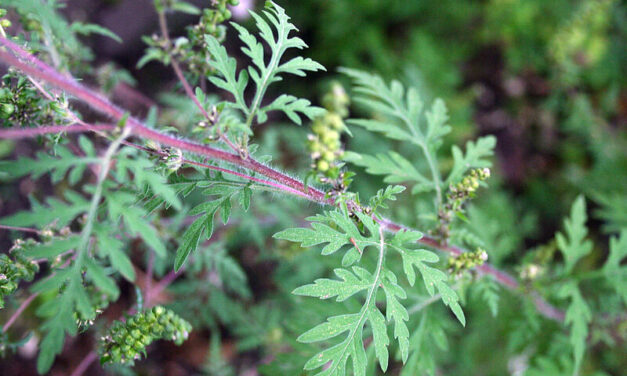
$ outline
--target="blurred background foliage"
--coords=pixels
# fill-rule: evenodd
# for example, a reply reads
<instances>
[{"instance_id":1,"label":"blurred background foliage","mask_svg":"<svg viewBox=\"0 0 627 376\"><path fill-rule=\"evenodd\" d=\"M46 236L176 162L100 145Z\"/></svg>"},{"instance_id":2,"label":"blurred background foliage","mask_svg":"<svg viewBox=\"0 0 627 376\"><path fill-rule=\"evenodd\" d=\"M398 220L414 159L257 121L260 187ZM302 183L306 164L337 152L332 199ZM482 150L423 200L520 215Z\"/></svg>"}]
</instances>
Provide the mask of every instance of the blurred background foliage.
<instances>
[{"instance_id":1,"label":"blurred background foliage","mask_svg":"<svg viewBox=\"0 0 627 376\"><path fill-rule=\"evenodd\" d=\"M606 258L608 238L627 226L627 6L620 0L387 0L279 0L310 47L304 54L320 62L331 73L315 73L306 80L287 79L275 89L319 102L332 80L348 81L336 72L339 67L361 68L418 88L427 103L440 96L448 105L451 129L442 151L481 135L494 134L497 138L494 176L469 209L468 235L458 241L486 248L493 264L523 276L528 264L547 265L558 258L553 238L575 198L583 192L588 201L590 237L595 241L595 253L584 261L592 269ZM334 260L320 258L317 252L270 239L273 233L303 219L303 204L271 196L268 202L255 199L251 215L234 212L234 225L220 230L219 239L169 291L163 299L195 326L185 354L166 346L158 347L137 368L139 374L188 374L193 371L159 366L159 357L185 357L193 363L206 362L198 374L231 376L265 363L259 370L266 375L297 374L314 349L293 340L314 322L319 322L338 306L294 297L288 293L336 265ZM526 375L564 375L559 359L569 356L567 338L556 323L541 319L527 300L500 292L499 320L494 320L483 298L486 290L502 291L499 287L485 286L462 294L470 317L467 329L459 330L445 316L427 312L416 320L417 332L424 321L437 328L428 337L433 358L411 358L402 375L416 375L436 364L443 375L491 375L516 374L517 364L532 364ZM137 71L136 64L144 49L139 37L156 32L156 17L150 0L71 0L60 10L69 20L101 24L123 38L123 45L98 36L80 39L93 53L72 38L64 45L75 58L66 63L75 73L85 74L138 114L157 102L171 109L160 114L162 122L184 128L193 123L194 107L179 94L156 95L177 87L171 71L156 63ZM262 154L273 155L274 162L301 176L310 166L306 146L308 126L281 125L278 117L271 126L262 126L254 136ZM624 351L604 352L613 339L597 338L583 374L618 374L627 367ZM415 156L412 162L421 163L415 150L356 128L352 137L343 138L347 150L375 152L396 149ZM406 196L390 207L390 216L407 225L422 228L421 203ZM383 181L356 168L358 175L352 188L367 198L379 189ZM194 17L172 18L173 36L181 35ZM3 202L3 215L28 204L22 195L12 203ZM165 275L172 260L155 261L155 274ZM227 50L237 52L239 45L231 28L227 37ZM528 342L547 347L533 349L544 356L528 360ZM608 313L621 308L615 300L608 299L601 310ZM353 105L351 116L363 115L363 109ZM132 375L129 369L115 368L109 371ZM184 218L169 218L172 228ZM421 346L419 335L414 337L411 346ZM399 368L391 367L389 374L399 374ZM615 373L593 373L602 368ZM252 27L251 19L238 21ZM4 198L12 189L3 186ZM124 292L132 301L133 290ZM209 1L194 1L205 7ZM263 4L244 2L258 8ZM294 350L284 354L285 345ZM310 213L319 209L305 206Z\"/></svg>"}]
</instances>

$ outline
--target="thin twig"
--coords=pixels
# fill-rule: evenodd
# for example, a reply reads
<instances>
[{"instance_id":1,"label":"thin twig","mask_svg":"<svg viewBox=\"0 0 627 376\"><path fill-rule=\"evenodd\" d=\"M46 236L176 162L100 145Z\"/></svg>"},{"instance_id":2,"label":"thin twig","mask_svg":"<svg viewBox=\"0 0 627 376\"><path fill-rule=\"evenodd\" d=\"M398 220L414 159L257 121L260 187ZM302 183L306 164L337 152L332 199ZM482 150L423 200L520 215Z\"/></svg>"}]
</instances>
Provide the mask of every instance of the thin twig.
<instances>
[{"instance_id":1,"label":"thin twig","mask_svg":"<svg viewBox=\"0 0 627 376\"><path fill-rule=\"evenodd\" d=\"M155 258L155 254L156 253L151 250L149 250L149 257L146 274L145 277L145 281L146 291L150 291L152 287L153 270L154 266Z\"/></svg>"},{"instance_id":2,"label":"thin twig","mask_svg":"<svg viewBox=\"0 0 627 376\"><path fill-rule=\"evenodd\" d=\"M199 101L185 77L179 64L175 57L170 53L169 49L172 45L169 34L165 12L159 10L158 15L161 32L166 42L166 51L170 57L171 64L176 75L188 97L193 101L207 121L211 123L212 119L203 106ZM226 134L220 133L220 137L231 149L237 153L240 153L240 148L231 142Z\"/></svg>"},{"instance_id":3,"label":"thin twig","mask_svg":"<svg viewBox=\"0 0 627 376\"><path fill-rule=\"evenodd\" d=\"M40 293L34 293L24 300L18 308L11 316L5 324L2 329L3 334L4 333L8 331L8 330L13 324L21 314L39 294Z\"/></svg>"},{"instance_id":4,"label":"thin twig","mask_svg":"<svg viewBox=\"0 0 627 376\"><path fill-rule=\"evenodd\" d=\"M86 355L76 368L71 374L71 376L80 376L84 374L88 369L89 367L98 357L96 352L92 350Z\"/></svg>"},{"instance_id":5,"label":"thin twig","mask_svg":"<svg viewBox=\"0 0 627 376\"><path fill-rule=\"evenodd\" d=\"M13 226L4 225L0 225L0 229L15 231L27 232L30 233L39 234L42 232L40 231L35 229L23 227Z\"/></svg>"}]
</instances>

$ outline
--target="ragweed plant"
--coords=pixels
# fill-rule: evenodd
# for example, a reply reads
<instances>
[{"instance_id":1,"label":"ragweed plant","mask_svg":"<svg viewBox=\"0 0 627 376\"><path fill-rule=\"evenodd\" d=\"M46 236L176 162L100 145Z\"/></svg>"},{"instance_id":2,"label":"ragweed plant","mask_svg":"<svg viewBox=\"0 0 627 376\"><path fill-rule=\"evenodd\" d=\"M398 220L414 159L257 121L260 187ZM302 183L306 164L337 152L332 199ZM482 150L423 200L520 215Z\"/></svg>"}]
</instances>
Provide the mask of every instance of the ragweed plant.
<instances>
[{"instance_id":1,"label":"ragweed plant","mask_svg":"<svg viewBox=\"0 0 627 376\"><path fill-rule=\"evenodd\" d=\"M615 334L624 321L625 287L625 231L610 237L608 256L599 269L586 264L594 249L586 224L585 197L577 198L563 233L558 234L550 253L540 255L545 273L521 281L486 260L500 250L476 243L494 244L483 230L485 218L470 209L477 189L490 174L496 138L488 135L444 151L451 127L444 100L423 101L419 89L366 72L343 67L342 78L352 82L352 91L335 84L319 106L289 93L276 93L279 81L326 70L321 64L301 55L306 46L283 8L270 1L261 12L251 12L255 32L236 23L224 24L230 15L226 1L212 1L213 7L202 10L178 0L154 2L161 33L146 39L148 47L139 65L159 62L172 67L186 97L173 93L165 97L171 113L180 113L174 127L164 121L173 117L151 110L145 120L136 118L70 74L97 75L87 63L92 56L72 33L91 30L113 36L97 27L71 26L55 12L58 1L3 2L30 24L0 37L0 60L11 67L1 91L3 120L0 138L11 147L38 142L40 150L34 154L15 149L16 159L5 158L0 166L2 182L32 181L29 209L2 216L0 226L18 240L14 251L0 258L0 290L12 313L2 328L1 350L18 348L23 342L6 335L28 306L35 305L32 335L38 346L37 370L44 374L54 367L68 336L93 336L99 342L74 372L81 373L99 356L102 364L132 364L144 354L150 359L150 343L163 338L184 346L189 334L212 331L208 373L232 373L219 352L222 332L235 339L237 352L253 350L268 363L257 368L266 374L366 375L382 373L408 375L435 374L439 364L462 367L463 359L447 359L441 350L473 336L473 324L484 319L483 310L503 334L511 358L525 356L531 373L585 373L594 361L585 359L590 346L624 340L624 333ZM255 142L260 126L282 117L297 125L311 120L312 135L288 140L300 142L305 170L289 174L279 169L281 148L262 156ZM166 18L176 11L201 16L182 40L170 37ZM385 151L353 148L350 137L343 146L339 136L351 127L356 138L375 135ZM236 31L242 54L227 51L225 34ZM102 116L82 114L67 98L84 102ZM370 176L376 187L371 195L359 185ZM595 295L586 281L603 281ZM351 101L358 117L346 119ZM559 345L547 350L542 335ZM294 175L313 176L308 185ZM291 158L288 168L298 166L299 158ZM255 269L265 261L271 269ZM402 226L390 217L408 222Z\"/></svg>"}]
</instances>

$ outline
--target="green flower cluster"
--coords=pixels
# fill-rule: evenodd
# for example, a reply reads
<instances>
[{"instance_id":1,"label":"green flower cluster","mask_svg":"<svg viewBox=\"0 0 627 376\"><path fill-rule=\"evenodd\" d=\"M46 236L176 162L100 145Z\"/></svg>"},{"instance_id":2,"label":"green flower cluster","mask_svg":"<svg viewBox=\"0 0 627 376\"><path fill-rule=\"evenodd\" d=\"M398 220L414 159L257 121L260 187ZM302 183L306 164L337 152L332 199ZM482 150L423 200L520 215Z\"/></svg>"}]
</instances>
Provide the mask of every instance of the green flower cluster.
<instances>
[{"instance_id":1,"label":"green flower cluster","mask_svg":"<svg viewBox=\"0 0 627 376\"><path fill-rule=\"evenodd\" d=\"M7 10L3 8L0 8L0 27L5 28L9 28L12 24L10 20L6 18L5 18L7 14Z\"/></svg>"},{"instance_id":2,"label":"green flower cluster","mask_svg":"<svg viewBox=\"0 0 627 376\"><path fill-rule=\"evenodd\" d=\"M459 278L466 271L481 265L488 259L488 255L486 251L480 248L473 252L465 252L453 257L448 258L448 271L452 274Z\"/></svg>"},{"instance_id":3,"label":"green flower cluster","mask_svg":"<svg viewBox=\"0 0 627 376\"><path fill-rule=\"evenodd\" d=\"M53 120L52 103L42 99L30 82L23 76L10 72L3 76L0 88L0 122L4 128L18 124L27 127L42 124L52 124Z\"/></svg>"},{"instance_id":4,"label":"green flower cluster","mask_svg":"<svg viewBox=\"0 0 627 376\"><path fill-rule=\"evenodd\" d=\"M38 264L26 258L23 253L23 247L26 242L18 239L9 252L10 256L6 254L0 254L0 309L4 307L4 297L10 295L17 289L20 280L31 281L39 269Z\"/></svg>"},{"instance_id":5,"label":"green flower cluster","mask_svg":"<svg viewBox=\"0 0 627 376\"><path fill-rule=\"evenodd\" d=\"M226 38L226 26L221 24L231 18L231 11L226 7L229 5L234 6L239 4L239 0L219 0L212 2L213 8L204 8L198 24L191 26L187 28L187 43L182 43L179 53L182 61L186 61L189 70L196 73L202 77L207 76L210 72L211 67L206 63L210 58L205 38L209 34L221 42Z\"/></svg>"},{"instance_id":6,"label":"green flower cluster","mask_svg":"<svg viewBox=\"0 0 627 376\"><path fill-rule=\"evenodd\" d=\"M479 186L479 182L488 179L490 176L490 168L485 168L481 169L472 169L469 174L464 177L461 182L458 183L449 187L449 192L447 195L447 203L453 211L461 211L466 201L474 197L475 193Z\"/></svg>"},{"instance_id":7,"label":"green flower cluster","mask_svg":"<svg viewBox=\"0 0 627 376\"><path fill-rule=\"evenodd\" d=\"M101 340L100 355L101 364L112 363L134 364L135 360L140 359L141 354L145 354L145 348L155 340L162 339L171 340L178 345L187 339L192 328L190 324L172 311L160 306L155 306L150 310L136 314L128 318L126 322L116 321Z\"/></svg>"},{"instance_id":8,"label":"green flower cluster","mask_svg":"<svg viewBox=\"0 0 627 376\"><path fill-rule=\"evenodd\" d=\"M447 194L447 200L438 213L439 225L436 231L436 235L440 240L445 245L450 235L450 231L449 226L455 214L463 219L464 206L468 200L474 197L480 181L484 181L490 177L490 168L485 168L479 169L477 168L470 171L459 183L449 186L449 191Z\"/></svg>"},{"instance_id":9,"label":"green flower cluster","mask_svg":"<svg viewBox=\"0 0 627 376\"><path fill-rule=\"evenodd\" d=\"M158 60L167 65L170 61L170 56L173 56L182 62L186 63L190 72L194 73L200 77L204 77L210 74L212 69L207 63L210 57L205 39L205 35L211 35L222 43L226 36L226 26L221 24L231 18L231 11L226 7L238 5L240 0L215 0L211 2L212 7L203 9L198 24L187 27L187 38L181 37L173 41L173 45L169 46L163 38L156 35L143 38L144 42L149 45L145 58L140 61L139 66L153 59ZM180 2L173 0L155 0L155 7L158 12L165 12L169 10L181 11L191 13L191 11Z\"/></svg>"},{"instance_id":10,"label":"green flower cluster","mask_svg":"<svg viewBox=\"0 0 627 376\"><path fill-rule=\"evenodd\" d=\"M334 83L330 92L323 97L323 105L327 109L327 113L314 119L312 127L313 134L308 134L308 148L310 152L312 161L312 168L321 182L326 182L340 178L340 170L341 164L339 160L342 156L344 152L341 146L340 137L341 133L347 129L343 120L348 114L348 106L350 102L349 98L344 89L339 83Z\"/></svg>"}]
</instances>

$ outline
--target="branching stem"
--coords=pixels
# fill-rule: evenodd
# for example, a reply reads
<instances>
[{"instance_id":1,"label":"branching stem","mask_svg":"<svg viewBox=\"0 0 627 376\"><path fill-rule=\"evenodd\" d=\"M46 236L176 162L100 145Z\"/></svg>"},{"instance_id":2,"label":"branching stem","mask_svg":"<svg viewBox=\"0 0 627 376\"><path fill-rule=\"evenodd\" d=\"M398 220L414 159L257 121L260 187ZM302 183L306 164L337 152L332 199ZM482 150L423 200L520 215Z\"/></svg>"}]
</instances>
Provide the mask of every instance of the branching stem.
<instances>
[{"instance_id":1,"label":"branching stem","mask_svg":"<svg viewBox=\"0 0 627 376\"><path fill-rule=\"evenodd\" d=\"M179 64L175 57L171 54L169 49L172 45L169 34L165 12L159 10L158 15L161 32L166 42L166 50L170 57L170 59L173 69L185 92L198 108L207 121L211 122L211 117L206 111L203 105L199 101L185 77ZM227 135L223 133L220 133L220 138L234 151L239 153L241 149L231 142Z\"/></svg>"}]
</instances>

